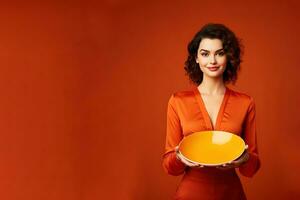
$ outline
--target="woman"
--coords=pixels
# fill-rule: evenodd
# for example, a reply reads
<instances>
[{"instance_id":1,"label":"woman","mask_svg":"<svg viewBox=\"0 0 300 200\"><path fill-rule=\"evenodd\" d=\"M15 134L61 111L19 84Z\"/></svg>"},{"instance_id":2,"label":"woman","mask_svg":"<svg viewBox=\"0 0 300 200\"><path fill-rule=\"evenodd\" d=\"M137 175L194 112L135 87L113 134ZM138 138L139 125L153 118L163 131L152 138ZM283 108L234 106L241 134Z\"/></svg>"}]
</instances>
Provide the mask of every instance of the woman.
<instances>
[{"instance_id":1,"label":"woman","mask_svg":"<svg viewBox=\"0 0 300 200\"><path fill-rule=\"evenodd\" d=\"M255 112L255 105L252 97L246 94L235 91L227 87L228 83L235 83L240 66L241 60L241 45L234 33L225 26L221 24L213 24L211 23L204 26L194 37L188 46L188 57L185 63L185 70L190 80L197 86L189 91L182 91L174 93L170 98L168 103L167 118L167 131L165 151L163 158L163 167L168 174L176 176L184 174L175 194L175 199L193 200L192 199L207 200L211 199L218 200L241 200L246 198L242 185L234 168L238 168L241 174L247 177L251 177L257 172L260 167L260 161L258 155L256 137ZM194 132L204 131L207 130L219 130L234 133L242 137L248 146L248 149L236 160L231 163L218 167L205 167L194 164L188 161L178 154L178 145L184 137Z\"/></svg>"}]
</instances>

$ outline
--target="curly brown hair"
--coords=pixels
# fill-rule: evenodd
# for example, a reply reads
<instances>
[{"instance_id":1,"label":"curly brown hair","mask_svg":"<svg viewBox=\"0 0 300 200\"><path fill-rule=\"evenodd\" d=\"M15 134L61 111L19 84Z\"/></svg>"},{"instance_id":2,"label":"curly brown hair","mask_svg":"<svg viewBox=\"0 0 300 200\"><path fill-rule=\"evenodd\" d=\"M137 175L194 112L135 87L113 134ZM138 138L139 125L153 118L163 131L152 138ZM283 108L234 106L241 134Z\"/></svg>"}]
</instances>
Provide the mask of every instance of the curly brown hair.
<instances>
[{"instance_id":1,"label":"curly brown hair","mask_svg":"<svg viewBox=\"0 0 300 200\"><path fill-rule=\"evenodd\" d=\"M188 47L188 56L185 62L185 67L186 75L188 75L191 82L198 85L202 82L203 78L203 73L200 69L199 65L196 61L197 53L201 40L205 38L214 39L221 39L225 53L227 57L227 61L226 68L223 74L223 79L224 83L233 83L234 85L237 79L237 74L240 69L240 63L242 62L241 58L243 51L243 46L240 39L236 37L234 33L228 28L222 24L212 23L208 23L201 28L195 35L193 39L189 42Z\"/></svg>"}]
</instances>

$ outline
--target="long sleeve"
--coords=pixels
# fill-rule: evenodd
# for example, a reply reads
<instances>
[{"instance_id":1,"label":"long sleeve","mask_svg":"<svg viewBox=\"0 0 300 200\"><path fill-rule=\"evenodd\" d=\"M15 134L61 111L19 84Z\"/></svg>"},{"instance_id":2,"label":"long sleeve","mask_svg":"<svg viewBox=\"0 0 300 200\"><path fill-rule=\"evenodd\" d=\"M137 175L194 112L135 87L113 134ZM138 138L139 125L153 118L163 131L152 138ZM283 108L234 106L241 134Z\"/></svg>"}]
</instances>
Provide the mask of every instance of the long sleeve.
<instances>
[{"instance_id":1,"label":"long sleeve","mask_svg":"<svg viewBox=\"0 0 300 200\"><path fill-rule=\"evenodd\" d=\"M253 100L253 98L251 98L250 104L247 113L243 126L243 138L248 146L249 158L249 160L238 168L241 174L247 177L253 177L255 173L259 170L261 163L258 155L258 151L256 135L257 134L256 129L256 122L255 117L256 113L255 108L255 104Z\"/></svg>"},{"instance_id":2,"label":"long sleeve","mask_svg":"<svg viewBox=\"0 0 300 200\"><path fill-rule=\"evenodd\" d=\"M166 135L165 152L163 156L163 167L166 172L171 175L177 176L183 173L185 169L186 165L176 158L176 154L174 150L175 147L179 144L183 137L182 130L180 123L180 120L176 111L176 104L174 94L170 97L168 104L167 111L167 120Z\"/></svg>"}]
</instances>

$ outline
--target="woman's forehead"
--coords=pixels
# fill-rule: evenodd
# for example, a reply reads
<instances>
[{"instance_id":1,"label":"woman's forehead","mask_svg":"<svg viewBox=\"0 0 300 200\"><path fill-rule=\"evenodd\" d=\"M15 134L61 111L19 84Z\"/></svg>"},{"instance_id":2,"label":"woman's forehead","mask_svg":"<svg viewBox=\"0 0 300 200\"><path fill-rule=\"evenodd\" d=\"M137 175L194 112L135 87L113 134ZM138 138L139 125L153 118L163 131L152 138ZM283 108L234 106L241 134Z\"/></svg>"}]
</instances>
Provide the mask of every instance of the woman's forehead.
<instances>
[{"instance_id":1,"label":"woman's forehead","mask_svg":"<svg viewBox=\"0 0 300 200\"><path fill-rule=\"evenodd\" d=\"M210 51L213 51L218 50L223 47L222 42L220 39L213 39L206 38L202 39L199 45L199 50L202 49Z\"/></svg>"}]
</instances>

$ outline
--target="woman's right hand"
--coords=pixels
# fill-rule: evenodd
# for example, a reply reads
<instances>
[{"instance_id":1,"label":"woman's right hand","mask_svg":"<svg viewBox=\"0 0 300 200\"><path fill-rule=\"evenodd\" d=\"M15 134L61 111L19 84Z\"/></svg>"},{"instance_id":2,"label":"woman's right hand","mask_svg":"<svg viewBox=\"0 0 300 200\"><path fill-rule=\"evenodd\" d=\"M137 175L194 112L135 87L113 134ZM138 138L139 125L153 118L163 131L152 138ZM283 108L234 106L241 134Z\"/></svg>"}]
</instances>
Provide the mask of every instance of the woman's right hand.
<instances>
[{"instance_id":1,"label":"woman's right hand","mask_svg":"<svg viewBox=\"0 0 300 200\"><path fill-rule=\"evenodd\" d=\"M176 156L178 160L179 160L187 166L192 167L199 168L203 168L204 166L202 165L193 163L189 161L182 156L179 151L179 146L176 146L175 149Z\"/></svg>"}]
</instances>

